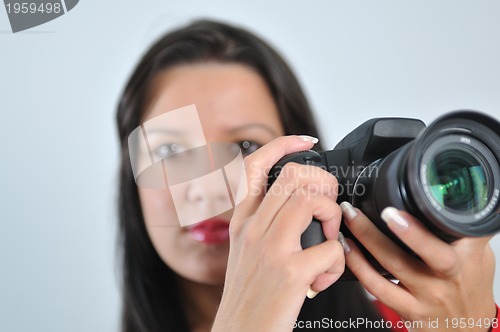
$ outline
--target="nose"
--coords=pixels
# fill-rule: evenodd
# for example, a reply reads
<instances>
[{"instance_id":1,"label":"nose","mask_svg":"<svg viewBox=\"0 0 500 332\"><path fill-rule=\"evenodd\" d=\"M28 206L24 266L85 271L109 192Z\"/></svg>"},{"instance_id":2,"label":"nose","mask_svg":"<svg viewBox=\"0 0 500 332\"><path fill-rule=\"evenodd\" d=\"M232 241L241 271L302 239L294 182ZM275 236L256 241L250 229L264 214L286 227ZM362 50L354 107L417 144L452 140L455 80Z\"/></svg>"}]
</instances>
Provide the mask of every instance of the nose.
<instances>
[{"instance_id":1,"label":"nose","mask_svg":"<svg viewBox=\"0 0 500 332\"><path fill-rule=\"evenodd\" d=\"M165 164L171 163L166 167L166 173L168 177L169 186L181 226L184 226L211 218L231 210L235 206L234 197L237 192L242 170L242 161L241 154L234 156L226 153L226 144L223 146L203 147L199 149L192 149L187 152L184 157L166 159ZM240 159L234 159L239 155Z\"/></svg>"},{"instance_id":2,"label":"nose","mask_svg":"<svg viewBox=\"0 0 500 332\"><path fill-rule=\"evenodd\" d=\"M214 172L199 178L191 180L187 186L186 199L193 207L204 208L209 208L211 207L215 210L219 210L223 207L232 207L231 197L225 177L223 175L220 169Z\"/></svg>"}]
</instances>

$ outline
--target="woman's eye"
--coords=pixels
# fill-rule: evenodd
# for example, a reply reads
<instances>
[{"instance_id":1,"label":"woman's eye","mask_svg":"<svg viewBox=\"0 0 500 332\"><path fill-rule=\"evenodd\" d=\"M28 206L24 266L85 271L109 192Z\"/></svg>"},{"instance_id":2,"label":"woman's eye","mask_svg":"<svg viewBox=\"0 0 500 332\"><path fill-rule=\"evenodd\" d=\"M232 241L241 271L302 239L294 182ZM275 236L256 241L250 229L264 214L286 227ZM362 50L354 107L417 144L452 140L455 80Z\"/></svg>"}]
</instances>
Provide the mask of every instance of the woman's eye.
<instances>
[{"instance_id":1,"label":"woman's eye","mask_svg":"<svg viewBox=\"0 0 500 332\"><path fill-rule=\"evenodd\" d=\"M243 141L237 142L241 150L244 157L254 152L262 146L262 145L252 141L248 141L247 140Z\"/></svg>"},{"instance_id":2,"label":"woman's eye","mask_svg":"<svg viewBox=\"0 0 500 332\"><path fill-rule=\"evenodd\" d=\"M156 157L160 159L164 159L172 156L178 153L185 151L186 149L185 147L179 144L175 143L170 143L172 144L163 144L159 146L153 151Z\"/></svg>"}]
</instances>

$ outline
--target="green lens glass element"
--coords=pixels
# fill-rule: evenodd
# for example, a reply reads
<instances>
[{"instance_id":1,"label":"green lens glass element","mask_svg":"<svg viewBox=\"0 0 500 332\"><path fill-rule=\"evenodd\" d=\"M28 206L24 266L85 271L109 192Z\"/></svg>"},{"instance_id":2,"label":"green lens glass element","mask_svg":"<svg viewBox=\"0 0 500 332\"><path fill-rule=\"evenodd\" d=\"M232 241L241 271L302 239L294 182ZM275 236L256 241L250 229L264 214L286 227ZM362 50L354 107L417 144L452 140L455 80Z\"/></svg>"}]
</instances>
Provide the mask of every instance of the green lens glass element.
<instances>
[{"instance_id":1,"label":"green lens glass element","mask_svg":"<svg viewBox=\"0 0 500 332\"><path fill-rule=\"evenodd\" d=\"M446 145L438 151L430 161L427 173L427 181L434 199L443 207L454 212L460 212L470 214L476 213L484 209L488 203L489 199L489 186L487 173L484 162L475 149L468 147Z\"/></svg>"}]
</instances>

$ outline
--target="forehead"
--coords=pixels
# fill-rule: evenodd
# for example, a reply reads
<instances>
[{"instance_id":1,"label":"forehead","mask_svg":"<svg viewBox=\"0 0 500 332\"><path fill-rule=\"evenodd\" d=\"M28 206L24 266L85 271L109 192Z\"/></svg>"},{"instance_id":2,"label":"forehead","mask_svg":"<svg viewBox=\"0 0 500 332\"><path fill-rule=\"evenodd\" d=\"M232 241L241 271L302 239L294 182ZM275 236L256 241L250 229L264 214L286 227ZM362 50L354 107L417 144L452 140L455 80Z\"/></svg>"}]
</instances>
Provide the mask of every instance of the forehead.
<instances>
[{"instance_id":1,"label":"forehead","mask_svg":"<svg viewBox=\"0 0 500 332\"><path fill-rule=\"evenodd\" d=\"M189 105L195 104L202 122L203 126L216 124L220 126L226 124L234 126L240 126L250 122L263 122L274 126L278 126L281 132L281 126L275 102L263 78L251 68L240 64L201 63L180 65L161 72L153 80L150 86L146 111L143 120L147 120L169 111Z\"/></svg>"}]
</instances>

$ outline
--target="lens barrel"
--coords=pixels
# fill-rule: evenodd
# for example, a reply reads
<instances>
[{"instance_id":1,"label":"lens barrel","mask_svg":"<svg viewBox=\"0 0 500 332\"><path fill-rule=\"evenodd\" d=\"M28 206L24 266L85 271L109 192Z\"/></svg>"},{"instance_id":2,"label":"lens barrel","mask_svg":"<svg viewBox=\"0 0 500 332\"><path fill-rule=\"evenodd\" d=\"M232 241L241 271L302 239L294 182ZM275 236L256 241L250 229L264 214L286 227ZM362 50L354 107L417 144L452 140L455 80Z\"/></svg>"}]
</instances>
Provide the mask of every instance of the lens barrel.
<instances>
[{"instance_id":1,"label":"lens barrel","mask_svg":"<svg viewBox=\"0 0 500 332\"><path fill-rule=\"evenodd\" d=\"M500 123L492 117L472 111L457 111L441 117L420 133L416 139L400 148L384 158L377 160L363 170L356 181L357 192L362 194L353 196L353 204L363 211L384 231L394 238L380 217L380 213L386 206L394 206L400 209L406 210L417 217L439 237L448 242L467 236L482 236L494 234L500 230Z\"/></svg>"}]
</instances>

